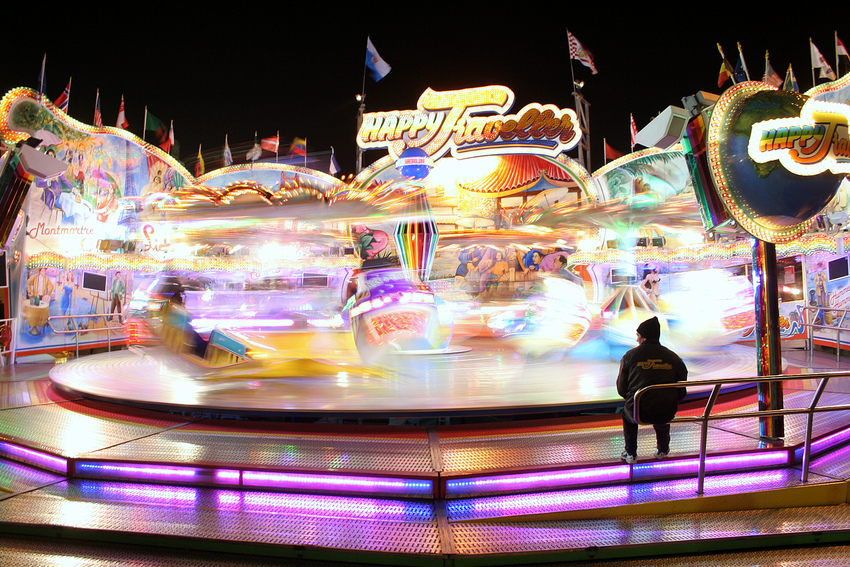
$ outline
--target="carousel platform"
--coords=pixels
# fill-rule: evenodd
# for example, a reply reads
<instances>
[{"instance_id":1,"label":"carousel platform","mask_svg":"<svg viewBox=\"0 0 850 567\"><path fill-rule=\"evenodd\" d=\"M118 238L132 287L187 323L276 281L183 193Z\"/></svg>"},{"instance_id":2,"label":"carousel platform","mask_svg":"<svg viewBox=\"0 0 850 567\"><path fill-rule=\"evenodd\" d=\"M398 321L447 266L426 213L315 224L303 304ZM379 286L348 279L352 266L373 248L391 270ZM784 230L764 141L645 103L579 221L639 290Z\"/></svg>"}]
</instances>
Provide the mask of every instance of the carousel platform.
<instances>
[{"instance_id":1,"label":"carousel platform","mask_svg":"<svg viewBox=\"0 0 850 567\"><path fill-rule=\"evenodd\" d=\"M692 464L698 449L699 427L686 423L674 425L670 459L656 462L651 431L640 434L638 463L629 467L618 459L622 441L619 416L609 413L542 419L503 417L490 423L406 425L366 424L357 418L283 420L257 416L223 419L183 411L169 412L92 399L58 390L47 375L53 366L20 364L4 368L0 403L0 563L6 565L43 564L46 557L74 558L98 565L126 564L127 557L154 565L178 565L189 549L195 559L209 565L322 564L505 565L570 561L610 561L698 552L722 553L794 545L834 544L817 550L826 560L845 551L850 538L850 511L846 503L850 467L844 447L826 449L813 461L808 484L801 484L799 464L713 471L698 498ZM709 434L709 456L728 459L747 454L792 454L802 441L802 417L787 417L785 440L771 445L759 439L757 423L746 420L715 422ZM789 373L849 369L850 364L832 355L792 360L786 352ZM814 436L826 437L850 426L850 417L838 412L817 416ZM743 390L724 394L722 411L746 411L756 404L754 391ZM811 398L810 385L803 375L785 390L786 407L802 406ZM832 405L850 403L850 394L836 381L823 402ZM682 414L700 412L700 401L683 404ZM685 467L674 474L664 473L670 467ZM726 565L738 565L726 554Z\"/></svg>"},{"instance_id":2,"label":"carousel platform","mask_svg":"<svg viewBox=\"0 0 850 567\"><path fill-rule=\"evenodd\" d=\"M561 358L526 357L494 340L472 339L453 351L434 354L413 353L391 356L380 365L358 366L352 353L338 353L334 365L312 359L290 359L275 366L276 375L240 373L228 368L217 370L197 364L162 347L139 348L80 358L50 369L50 377L55 387L72 395L152 409L198 414L254 417L390 419L397 423L424 418L448 420L471 417L553 414L607 408L611 410L623 404L615 385L621 353L612 353L601 339L589 340ZM751 346L733 345L687 357L690 380L756 375L755 352Z\"/></svg>"}]
</instances>

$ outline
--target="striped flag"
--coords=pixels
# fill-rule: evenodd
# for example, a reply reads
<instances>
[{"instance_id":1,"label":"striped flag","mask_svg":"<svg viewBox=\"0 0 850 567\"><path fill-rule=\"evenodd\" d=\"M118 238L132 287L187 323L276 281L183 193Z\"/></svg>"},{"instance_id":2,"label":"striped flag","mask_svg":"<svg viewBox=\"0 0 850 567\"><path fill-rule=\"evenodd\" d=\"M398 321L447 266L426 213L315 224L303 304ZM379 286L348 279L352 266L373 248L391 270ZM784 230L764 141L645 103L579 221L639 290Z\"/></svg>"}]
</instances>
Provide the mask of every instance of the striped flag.
<instances>
[{"instance_id":1,"label":"striped flag","mask_svg":"<svg viewBox=\"0 0 850 567\"><path fill-rule=\"evenodd\" d=\"M781 77L775 70L772 66L769 61L769 53L770 52L766 51L765 58L765 69L762 81L775 87L779 88L782 86L783 82Z\"/></svg>"},{"instance_id":2,"label":"striped flag","mask_svg":"<svg viewBox=\"0 0 850 567\"><path fill-rule=\"evenodd\" d=\"M836 31L835 35L836 51L836 70L841 76L850 73L850 55L844 45L838 37Z\"/></svg>"},{"instance_id":3,"label":"striped flag","mask_svg":"<svg viewBox=\"0 0 850 567\"><path fill-rule=\"evenodd\" d=\"M598 71L594 64L592 52L585 48L582 43L578 41L576 37L567 29L568 40L571 59L575 59L582 63L585 66L591 69L592 74L598 74Z\"/></svg>"},{"instance_id":4,"label":"striped flag","mask_svg":"<svg viewBox=\"0 0 850 567\"><path fill-rule=\"evenodd\" d=\"M265 138L261 139L260 144L261 148L267 151L273 152L277 154L279 147L279 133L273 137Z\"/></svg>"},{"instance_id":5,"label":"striped flag","mask_svg":"<svg viewBox=\"0 0 850 567\"><path fill-rule=\"evenodd\" d=\"M307 154L306 139L295 137L292 141L290 148L290 153L292 154L306 156Z\"/></svg>"},{"instance_id":6,"label":"striped flag","mask_svg":"<svg viewBox=\"0 0 850 567\"><path fill-rule=\"evenodd\" d=\"M201 146L199 143L198 160L195 166L195 176L198 177L204 174L205 170L205 165L201 150Z\"/></svg>"},{"instance_id":7,"label":"striped flag","mask_svg":"<svg viewBox=\"0 0 850 567\"><path fill-rule=\"evenodd\" d=\"M116 127L120 128L125 129L130 125L126 118L125 113L125 107L123 95L122 95L120 104L119 109L118 117L116 123Z\"/></svg>"},{"instance_id":8,"label":"striped flag","mask_svg":"<svg viewBox=\"0 0 850 567\"><path fill-rule=\"evenodd\" d=\"M97 89L96 94L96 99L94 115L94 126L100 128L104 127L103 126L101 108L99 93L99 89Z\"/></svg>"},{"instance_id":9,"label":"striped flag","mask_svg":"<svg viewBox=\"0 0 850 567\"><path fill-rule=\"evenodd\" d=\"M57 99L56 98L55 105L62 111L67 113L69 102L70 93L71 85L71 78L69 78L69 82L63 91Z\"/></svg>"}]
</instances>

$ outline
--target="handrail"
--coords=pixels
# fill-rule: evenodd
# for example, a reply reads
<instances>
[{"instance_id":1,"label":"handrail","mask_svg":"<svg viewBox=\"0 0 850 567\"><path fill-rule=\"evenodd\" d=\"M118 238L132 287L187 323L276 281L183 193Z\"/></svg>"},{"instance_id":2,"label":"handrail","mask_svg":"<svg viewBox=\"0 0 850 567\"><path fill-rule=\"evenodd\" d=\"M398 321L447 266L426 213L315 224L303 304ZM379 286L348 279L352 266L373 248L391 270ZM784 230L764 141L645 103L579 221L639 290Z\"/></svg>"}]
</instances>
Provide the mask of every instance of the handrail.
<instances>
[{"instance_id":1,"label":"handrail","mask_svg":"<svg viewBox=\"0 0 850 567\"><path fill-rule=\"evenodd\" d=\"M732 419L807 414L807 420L804 444L801 482L806 483L808 479L814 413L850 410L850 404L817 407L828 381L832 378L841 377L850 377L850 372L825 372L800 375L777 375L754 377L701 380L649 385L637 391L634 396L634 420L640 425L650 425L640 421L640 399L647 391L672 388L685 388L699 386L714 386L701 416L677 416L670 422L701 422L701 427L698 484L698 493L702 494L704 490L705 468L707 452L708 421ZM763 410L717 415L711 415L722 385L739 384L753 384L767 382L777 382L803 379L815 379L819 382L808 408L791 409Z\"/></svg>"},{"instance_id":2,"label":"handrail","mask_svg":"<svg viewBox=\"0 0 850 567\"><path fill-rule=\"evenodd\" d=\"M105 327L93 329L87 328L78 328L76 319L95 319L99 318L108 319L112 319L117 316L121 326L116 328L124 329L125 321L123 313L111 313L86 314L82 315L60 315L48 317L48 325L54 333L59 335L70 334L74 334L75 338L76 356L79 359L79 333L106 330L108 351L111 351L111 331L114 327L110 327L107 320ZM63 329L55 329L52 323L55 320L69 321L73 328L68 329L66 323Z\"/></svg>"},{"instance_id":3,"label":"handrail","mask_svg":"<svg viewBox=\"0 0 850 567\"><path fill-rule=\"evenodd\" d=\"M841 314L837 325L818 325L813 322L811 323L803 322L802 325L807 328L807 338L810 356L814 349L814 338L813 329L819 329L836 330L836 353L837 361L840 361L841 347L840 338L843 324L850 310L830 307L808 306L804 306L800 309L805 312L813 311L815 314L819 311L835 312ZM847 327L842 330L850 330Z\"/></svg>"}]
</instances>

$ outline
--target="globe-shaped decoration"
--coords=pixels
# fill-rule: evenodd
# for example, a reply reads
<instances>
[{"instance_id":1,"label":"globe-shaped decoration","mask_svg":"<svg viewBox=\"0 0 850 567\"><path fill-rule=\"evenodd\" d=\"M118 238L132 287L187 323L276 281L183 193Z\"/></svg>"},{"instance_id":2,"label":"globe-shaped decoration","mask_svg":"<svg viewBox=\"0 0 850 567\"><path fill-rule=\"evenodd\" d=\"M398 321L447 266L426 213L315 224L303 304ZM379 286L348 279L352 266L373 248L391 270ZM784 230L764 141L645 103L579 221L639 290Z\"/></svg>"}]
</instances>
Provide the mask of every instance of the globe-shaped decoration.
<instances>
[{"instance_id":1,"label":"globe-shaped decoration","mask_svg":"<svg viewBox=\"0 0 850 567\"><path fill-rule=\"evenodd\" d=\"M715 185L728 211L737 222L754 237L767 242L778 243L797 239L805 233L814 218L831 200L842 179L828 172L809 176L793 174L777 161L757 164L748 154L748 144L753 125L768 120L800 116L806 96L792 91L780 91L769 85L758 82L744 82L736 85L725 92L715 105L708 128L708 159Z\"/></svg>"},{"instance_id":2,"label":"globe-shaped decoration","mask_svg":"<svg viewBox=\"0 0 850 567\"><path fill-rule=\"evenodd\" d=\"M428 175L434 164L430 156L423 150L419 148L407 148L400 155L395 164L396 169L407 179L418 180L424 179Z\"/></svg>"}]
</instances>

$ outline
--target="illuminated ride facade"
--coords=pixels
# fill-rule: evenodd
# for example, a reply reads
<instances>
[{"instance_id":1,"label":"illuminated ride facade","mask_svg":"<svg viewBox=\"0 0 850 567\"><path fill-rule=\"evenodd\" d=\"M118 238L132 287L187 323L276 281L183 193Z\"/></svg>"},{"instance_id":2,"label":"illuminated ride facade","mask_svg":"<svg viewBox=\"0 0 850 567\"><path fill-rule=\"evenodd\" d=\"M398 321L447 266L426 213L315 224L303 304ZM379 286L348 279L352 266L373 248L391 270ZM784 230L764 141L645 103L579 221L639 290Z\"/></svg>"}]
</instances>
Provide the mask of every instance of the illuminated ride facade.
<instances>
[{"instance_id":1,"label":"illuminated ride facade","mask_svg":"<svg viewBox=\"0 0 850 567\"><path fill-rule=\"evenodd\" d=\"M38 137L41 150L69 164L60 177L35 180L5 244L9 270L8 315L18 320L16 351L19 355L103 344L107 328L119 340L147 338L168 298L159 291L165 274L180 281L195 328L206 340L214 328L247 326L345 330L354 325L353 341L367 349L389 345L393 351L447 349L453 336L481 335L503 339L527 352L568 351L592 328L601 328L610 345L630 345L634 323L649 314L661 314L675 347L716 346L753 338L752 299L748 292L752 252L740 232L716 219L709 239L702 233L709 224L702 192L694 193L691 149L678 144L635 152L590 174L564 154L577 144L581 134L575 111L531 103L512 115L513 93L505 87L491 86L446 92L425 91L414 110L366 113L357 141L365 149L387 148L388 153L348 183L302 166L262 163L224 168L196 179L167 154L118 128L92 128L73 120L28 89L13 90L1 101L0 128L8 143ZM784 338L804 338L805 306L841 307L849 279L842 275L843 237L833 232L847 216L848 190L844 185L809 233L805 230L777 244L785 282L780 318ZM409 282L411 293L383 292L366 275L375 268L397 272L390 279ZM846 80L811 96L828 97L847 87ZM121 326L119 313L132 321Z\"/></svg>"}]
</instances>

